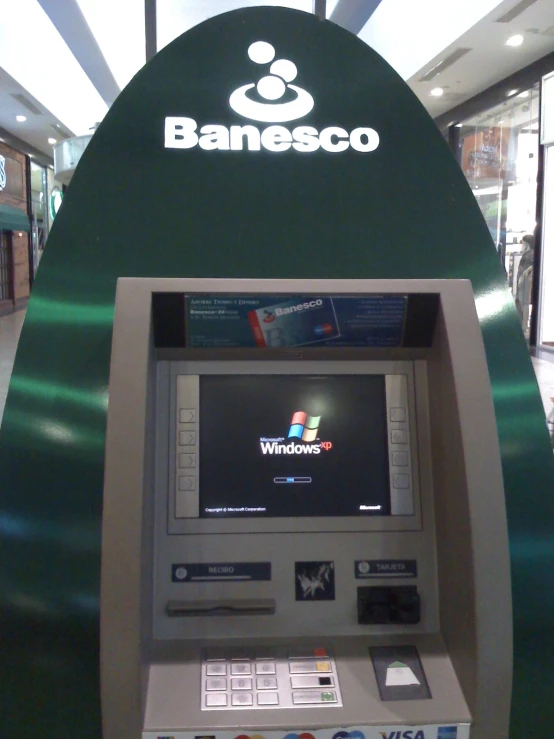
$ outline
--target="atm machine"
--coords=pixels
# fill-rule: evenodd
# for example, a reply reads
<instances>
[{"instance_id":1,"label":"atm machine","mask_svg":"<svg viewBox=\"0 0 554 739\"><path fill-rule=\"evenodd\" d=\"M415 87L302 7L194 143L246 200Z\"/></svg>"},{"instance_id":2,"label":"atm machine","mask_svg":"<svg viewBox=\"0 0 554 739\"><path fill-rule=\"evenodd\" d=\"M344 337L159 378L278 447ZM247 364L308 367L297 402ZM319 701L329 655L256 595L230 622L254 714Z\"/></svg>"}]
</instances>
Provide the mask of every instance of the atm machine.
<instances>
[{"instance_id":1,"label":"atm machine","mask_svg":"<svg viewBox=\"0 0 554 739\"><path fill-rule=\"evenodd\" d=\"M487 366L471 283L459 280L262 280L124 278L118 280L110 373L103 518L101 598L101 684L104 739L500 739L508 736L512 667L511 600L507 528L500 454Z\"/></svg>"}]
</instances>

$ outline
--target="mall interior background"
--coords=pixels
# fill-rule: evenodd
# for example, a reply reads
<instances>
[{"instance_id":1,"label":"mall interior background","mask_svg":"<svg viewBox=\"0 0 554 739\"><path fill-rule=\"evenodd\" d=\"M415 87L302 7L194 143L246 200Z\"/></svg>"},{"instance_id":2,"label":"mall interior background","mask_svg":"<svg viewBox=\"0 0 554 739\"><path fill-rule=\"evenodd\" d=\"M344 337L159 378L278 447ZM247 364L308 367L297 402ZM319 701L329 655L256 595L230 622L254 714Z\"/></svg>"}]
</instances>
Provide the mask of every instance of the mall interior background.
<instances>
[{"instance_id":1,"label":"mall interior background","mask_svg":"<svg viewBox=\"0 0 554 739\"><path fill-rule=\"evenodd\" d=\"M67 0L62 4L55 0L3 0L0 33L0 316L20 311L26 307L55 216L81 155L117 95L148 59L186 30L214 15L241 7L260 5L280 5L329 18L377 50L410 85L449 143L473 191L504 269L537 370L541 369L546 414L551 413L554 379L549 379L547 362L554 366L554 82L554 4L553 0L419 0L269 0Z\"/></svg>"}]
</instances>

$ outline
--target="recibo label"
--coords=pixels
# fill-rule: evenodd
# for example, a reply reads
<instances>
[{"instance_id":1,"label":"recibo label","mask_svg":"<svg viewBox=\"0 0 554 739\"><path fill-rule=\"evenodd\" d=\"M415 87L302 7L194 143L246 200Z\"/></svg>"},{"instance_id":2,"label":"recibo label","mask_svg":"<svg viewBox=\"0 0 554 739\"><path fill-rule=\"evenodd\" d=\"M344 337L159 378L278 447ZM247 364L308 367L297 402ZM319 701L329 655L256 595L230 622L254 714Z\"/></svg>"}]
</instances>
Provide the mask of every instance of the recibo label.
<instances>
[{"instance_id":1,"label":"recibo label","mask_svg":"<svg viewBox=\"0 0 554 739\"><path fill-rule=\"evenodd\" d=\"M355 563L355 579L382 578L413 578L417 577L417 560L357 560Z\"/></svg>"},{"instance_id":2,"label":"recibo label","mask_svg":"<svg viewBox=\"0 0 554 739\"><path fill-rule=\"evenodd\" d=\"M171 565L171 582L176 583L183 583L209 581L262 581L271 580L271 562L256 562L254 563L176 563Z\"/></svg>"}]
</instances>

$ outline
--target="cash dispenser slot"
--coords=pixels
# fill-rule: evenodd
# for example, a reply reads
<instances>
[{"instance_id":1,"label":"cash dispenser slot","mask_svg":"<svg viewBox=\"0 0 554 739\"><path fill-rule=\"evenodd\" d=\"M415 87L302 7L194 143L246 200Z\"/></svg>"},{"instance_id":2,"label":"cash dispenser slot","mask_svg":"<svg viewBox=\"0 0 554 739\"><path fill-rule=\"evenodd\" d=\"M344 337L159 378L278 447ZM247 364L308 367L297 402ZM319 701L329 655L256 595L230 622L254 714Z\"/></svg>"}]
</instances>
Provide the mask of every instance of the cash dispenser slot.
<instances>
[{"instance_id":1,"label":"cash dispenser slot","mask_svg":"<svg viewBox=\"0 0 554 739\"><path fill-rule=\"evenodd\" d=\"M183 601L172 600L167 603L166 610L168 617L187 617L231 616L274 615L276 610L276 599L246 599L236 600L227 600Z\"/></svg>"}]
</instances>

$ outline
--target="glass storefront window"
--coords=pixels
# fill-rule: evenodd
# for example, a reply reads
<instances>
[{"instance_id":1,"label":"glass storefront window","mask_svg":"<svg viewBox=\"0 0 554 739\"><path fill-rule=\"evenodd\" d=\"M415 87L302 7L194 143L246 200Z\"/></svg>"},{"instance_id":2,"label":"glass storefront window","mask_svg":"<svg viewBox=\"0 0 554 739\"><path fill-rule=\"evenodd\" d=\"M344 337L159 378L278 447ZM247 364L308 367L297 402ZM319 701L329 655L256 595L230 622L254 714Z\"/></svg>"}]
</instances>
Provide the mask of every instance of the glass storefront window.
<instances>
[{"instance_id":1,"label":"glass storefront window","mask_svg":"<svg viewBox=\"0 0 554 739\"><path fill-rule=\"evenodd\" d=\"M47 195L47 177L45 168L31 161L31 193L32 227L33 267L35 274L42 255L48 232Z\"/></svg>"},{"instance_id":2,"label":"glass storefront window","mask_svg":"<svg viewBox=\"0 0 554 739\"><path fill-rule=\"evenodd\" d=\"M540 314L539 343L546 349L554 349L554 226L552 222L554 202L554 146L547 146L545 154L544 216L543 222L542 257L541 309Z\"/></svg>"},{"instance_id":3,"label":"glass storefront window","mask_svg":"<svg viewBox=\"0 0 554 739\"><path fill-rule=\"evenodd\" d=\"M462 123L460 134L462 167L488 226L500 258L504 266L525 335L528 339L532 309L531 292L533 278L534 234L536 223L537 180L539 143L539 84L528 90L521 92L516 91L504 102L492 109Z\"/></svg>"},{"instance_id":4,"label":"glass storefront window","mask_svg":"<svg viewBox=\"0 0 554 739\"><path fill-rule=\"evenodd\" d=\"M554 72L543 78L542 97L542 105L541 140L545 147L544 162L544 183L541 280L540 295L540 306L538 326L538 342L542 349L554 351L554 209Z\"/></svg>"}]
</instances>

